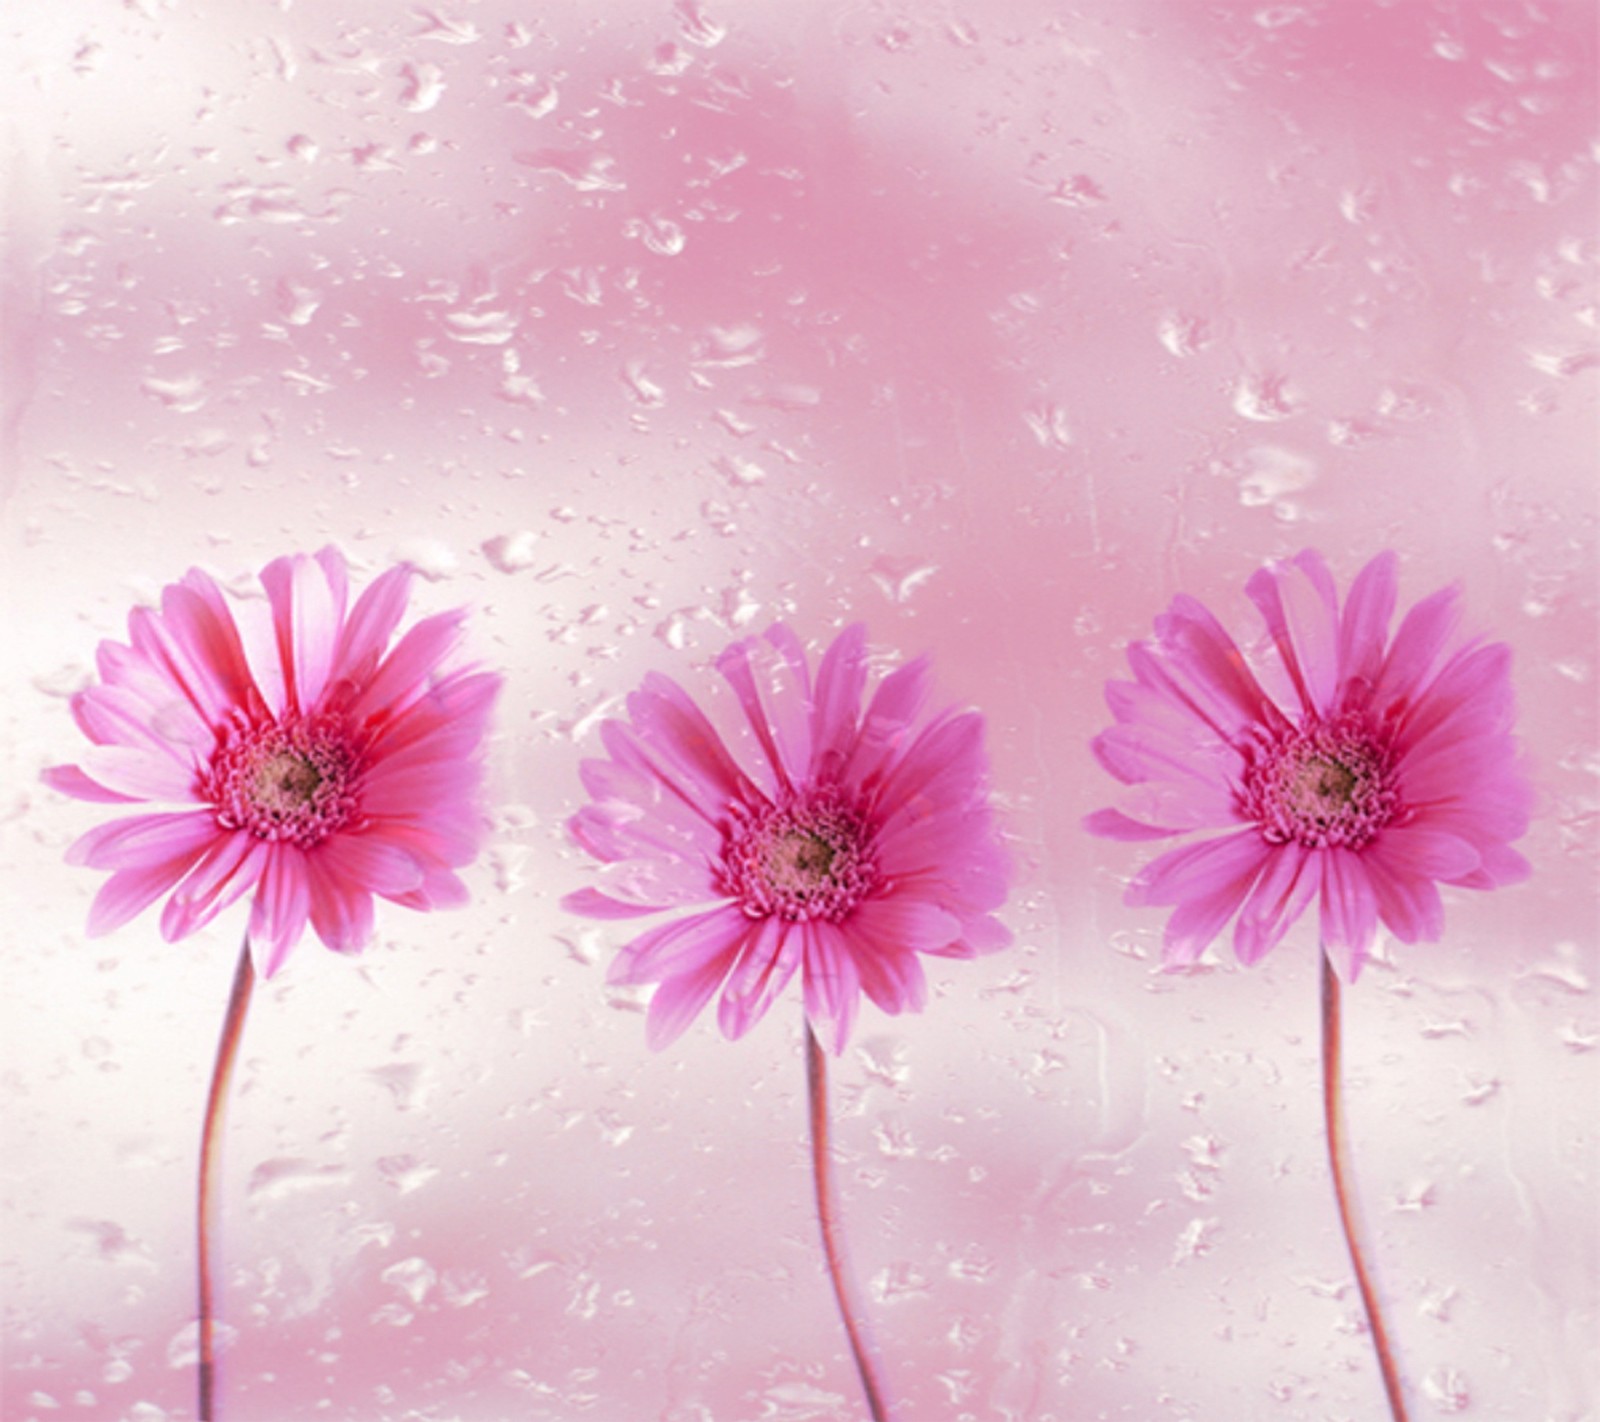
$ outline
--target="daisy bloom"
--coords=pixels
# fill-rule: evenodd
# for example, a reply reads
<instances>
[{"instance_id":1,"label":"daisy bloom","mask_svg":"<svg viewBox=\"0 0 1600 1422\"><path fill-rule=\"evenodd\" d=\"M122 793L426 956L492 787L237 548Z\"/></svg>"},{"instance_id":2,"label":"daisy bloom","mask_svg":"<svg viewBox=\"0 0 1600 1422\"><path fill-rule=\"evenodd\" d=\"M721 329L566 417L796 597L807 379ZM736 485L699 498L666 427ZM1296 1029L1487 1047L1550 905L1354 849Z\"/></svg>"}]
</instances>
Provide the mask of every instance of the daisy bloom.
<instances>
[{"instance_id":1,"label":"daisy bloom","mask_svg":"<svg viewBox=\"0 0 1600 1422\"><path fill-rule=\"evenodd\" d=\"M1163 854L1139 872L1126 893L1129 904L1172 906L1164 935L1167 964L1191 963L1232 919L1235 954L1247 965L1259 961L1315 901L1323 945L1352 982L1370 953L1380 922L1402 943L1438 939L1444 918L1438 884L1487 889L1518 882L1530 870L1511 845L1528 827L1531 792L1515 747L1509 649L1503 642L1454 642L1460 593L1446 587L1414 605L1390 637L1397 598L1397 558L1384 551L1359 573L1341 607L1333 576L1321 555L1309 550L1256 571L1245 587L1263 622L1269 652L1259 680L1234 641L1202 603L1181 594L1155 623L1155 636L1127 649L1133 680L1108 682L1106 697L1116 724L1093 741L1093 752L1106 771L1131 788L1122 809L1102 809L1085 822L1098 835L1124 840L1166 839L1200 831L1222 832Z\"/></svg>"},{"instance_id":2,"label":"daisy bloom","mask_svg":"<svg viewBox=\"0 0 1600 1422\"><path fill-rule=\"evenodd\" d=\"M254 893L247 938L256 971L268 977L280 968L308 923L330 949L354 953L373 933L375 895L420 911L459 905L467 892L454 871L474 858L479 834L477 753L501 679L488 673L444 666L462 636L463 610L426 617L390 646L405 609L412 573L400 566L381 574L349 607L346 560L331 546L316 555L282 556L260 572L266 599L232 601L198 568L162 591L159 609L135 608L128 620L128 643L105 641L97 651L99 682L72 698L73 715L92 745L75 763L46 770L46 782L75 798L118 804L153 802L182 807L117 819L89 831L67 851L70 862L112 872L90 909L89 934L108 934L166 894L159 926L169 941L194 933L240 897Z\"/></svg>"},{"instance_id":3,"label":"daisy bloom","mask_svg":"<svg viewBox=\"0 0 1600 1422\"><path fill-rule=\"evenodd\" d=\"M584 850L611 867L605 889L585 888L563 901L571 911L599 919L624 919L689 909L624 945L608 976L614 984L660 984L649 1006L646 1036L655 1049L673 1042L720 989L719 1026L730 1040L747 1032L799 971L809 1023L835 1054L844 1049L863 992L888 1014L922 1009L927 995L920 954L967 959L1005 947L1011 935L991 914L1005 900L1010 872L992 822L981 714L946 709L917 727L929 693L930 663L923 657L885 676L862 710L868 672L865 632L859 624L840 633L813 672L792 630L778 623L763 636L731 644L715 662L742 709L758 754L743 766L692 698L672 679L652 673L626 702L628 720L608 719L600 729L607 758L584 761L581 774L591 800L568 821L571 835Z\"/></svg>"}]
</instances>

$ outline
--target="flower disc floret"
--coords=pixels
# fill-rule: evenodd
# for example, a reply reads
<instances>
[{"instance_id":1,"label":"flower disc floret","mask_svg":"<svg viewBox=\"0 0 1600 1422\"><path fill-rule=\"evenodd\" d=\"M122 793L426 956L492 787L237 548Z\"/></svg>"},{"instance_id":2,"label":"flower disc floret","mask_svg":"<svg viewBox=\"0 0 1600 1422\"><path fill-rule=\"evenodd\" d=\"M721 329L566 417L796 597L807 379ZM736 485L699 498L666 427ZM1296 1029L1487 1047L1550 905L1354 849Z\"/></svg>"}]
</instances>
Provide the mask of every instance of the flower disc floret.
<instances>
[{"instance_id":1,"label":"flower disc floret","mask_svg":"<svg viewBox=\"0 0 1600 1422\"><path fill-rule=\"evenodd\" d=\"M260 841L292 843L309 850L351 822L358 814L357 784L361 758L342 717L327 715L245 726L229 733L211 760L202 791L216 806L217 823L224 829L243 829Z\"/></svg>"},{"instance_id":2,"label":"flower disc floret","mask_svg":"<svg viewBox=\"0 0 1600 1422\"><path fill-rule=\"evenodd\" d=\"M836 923L844 919L873 889L880 877L863 816L836 794L826 792L779 807L765 803L733 822L723 857L726 891L751 918L777 917L792 923L818 919Z\"/></svg>"},{"instance_id":3,"label":"flower disc floret","mask_svg":"<svg viewBox=\"0 0 1600 1422\"><path fill-rule=\"evenodd\" d=\"M1243 772L1241 798L1245 815L1259 823L1264 837L1271 844L1296 843L1307 848L1343 847L1354 850L1365 847L1382 828L1395 820L1401 805L1388 749L1360 715L1349 715L1330 723L1263 734L1253 749Z\"/></svg>"}]
</instances>

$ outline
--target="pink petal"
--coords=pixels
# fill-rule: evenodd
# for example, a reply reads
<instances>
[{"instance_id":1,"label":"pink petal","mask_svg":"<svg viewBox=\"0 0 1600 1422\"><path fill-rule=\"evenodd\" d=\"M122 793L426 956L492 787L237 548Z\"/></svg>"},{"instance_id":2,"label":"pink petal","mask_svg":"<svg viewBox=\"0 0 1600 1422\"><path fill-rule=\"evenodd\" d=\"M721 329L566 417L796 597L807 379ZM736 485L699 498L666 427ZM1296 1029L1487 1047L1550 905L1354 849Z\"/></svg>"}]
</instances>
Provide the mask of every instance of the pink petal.
<instances>
[{"instance_id":1,"label":"pink petal","mask_svg":"<svg viewBox=\"0 0 1600 1422\"><path fill-rule=\"evenodd\" d=\"M399 844L380 834L340 833L330 837L312 851L322 872L342 880L345 884L383 895L403 894L419 887L423 880L423 869L415 857Z\"/></svg>"},{"instance_id":2,"label":"pink petal","mask_svg":"<svg viewBox=\"0 0 1600 1422\"><path fill-rule=\"evenodd\" d=\"M1185 828L1171 828L1148 825L1134 820L1113 807L1094 812L1083 820L1083 826L1087 832L1100 837L1129 842L1133 842L1164 838L1187 832Z\"/></svg>"},{"instance_id":3,"label":"pink petal","mask_svg":"<svg viewBox=\"0 0 1600 1422\"><path fill-rule=\"evenodd\" d=\"M1459 591L1452 586L1438 591L1414 605L1404 618L1380 670L1374 700L1379 705L1412 698L1424 683L1436 660L1455 628L1459 617Z\"/></svg>"},{"instance_id":4,"label":"pink petal","mask_svg":"<svg viewBox=\"0 0 1600 1422\"><path fill-rule=\"evenodd\" d=\"M258 694L243 648L239 630L224 594L212 579L199 569L191 569L180 582L163 591L163 614L175 645L185 650L192 679L189 683L199 713L209 724L216 725L232 710L247 708Z\"/></svg>"},{"instance_id":5,"label":"pink petal","mask_svg":"<svg viewBox=\"0 0 1600 1422\"><path fill-rule=\"evenodd\" d=\"M1124 899L1133 906L1182 904L1185 900L1208 895L1244 879L1248 887L1275 851L1253 826L1237 833L1179 847L1156 859L1142 869L1129 886Z\"/></svg>"},{"instance_id":6,"label":"pink petal","mask_svg":"<svg viewBox=\"0 0 1600 1422\"><path fill-rule=\"evenodd\" d=\"M866 634L863 624L851 624L834 639L821 660L812 701L809 770L811 781L831 782L840 774L854 746L866 676Z\"/></svg>"},{"instance_id":7,"label":"pink petal","mask_svg":"<svg viewBox=\"0 0 1600 1422\"><path fill-rule=\"evenodd\" d=\"M1368 693L1375 684L1383 661L1388 630L1397 602L1398 576L1398 558L1392 550L1386 550L1369 561L1355 579L1347 597L1340 624L1339 663L1346 683L1358 682Z\"/></svg>"},{"instance_id":8,"label":"pink petal","mask_svg":"<svg viewBox=\"0 0 1600 1422\"><path fill-rule=\"evenodd\" d=\"M351 714L360 718L386 711L391 713L415 699L442 662L454 649L462 638L465 609L456 609L424 619L410 629L382 662L351 707Z\"/></svg>"},{"instance_id":9,"label":"pink petal","mask_svg":"<svg viewBox=\"0 0 1600 1422\"><path fill-rule=\"evenodd\" d=\"M647 675L640 691L628 698L628 709L640 743L654 763L665 765L673 781L705 810L717 812L744 794L750 783L731 756L718 733L691 698L670 678L654 673Z\"/></svg>"},{"instance_id":10,"label":"pink petal","mask_svg":"<svg viewBox=\"0 0 1600 1422\"><path fill-rule=\"evenodd\" d=\"M836 1055L842 1053L852 1030L859 1007L860 981L855 958L844 936L835 925L819 920L801 925L805 948L803 978L806 1015L820 1042Z\"/></svg>"},{"instance_id":11,"label":"pink petal","mask_svg":"<svg viewBox=\"0 0 1600 1422\"><path fill-rule=\"evenodd\" d=\"M1235 925L1234 946L1237 959L1246 966L1253 966L1280 942L1285 933L1307 908L1321 886L1319 855L1296 844L1285 846L1272 855L1241 908Z\"/></svg>"},{"instance_id":12,"label":"pink petal","mask_svg":"<svg viewBox=\"0 0 1600 1422\"><path fill-rule=\"evenodd\" d=\"M89 830L70 846L65 857L68 864L99 869L121 870L164 862L195 853L228 832L220 829L212 812L207 810L131 817L112 821Z\"/></svg>"},{"instance_id":13,"label":"pink petal","mask_svg":"<svg viewBox=\"0 0 1600 1422\"><path fill-rule=\"evenodd\" d=\"M877 809L883 820L909 810L920 815L945 807L962 807L978 794L986 779L986 763L983 753L984 718L977 712L967 712L936 721L923 730L898 764L886 774Z\"/></svg>"},{"instance_id":14,"label":"pink petal","mask_svg":"<svg viewBox=\"0 0 1600 1422\"><path fill-rule=\"evenodd\" d=\"M369 891L345 880L324 868L316 854L307 854L305 858L310 904L310 918L313 929L324 944L333 951L350 954L359 952L371 938L375 923L373 898Z\"/></svg>"},{"instance_id":15,"label":"pink petal","mask_svg":"<svg viewBox=\"0 0 1600 1422\"><path fill-rule=\"evenodd\" d=\"M967 958L985 956L1005 949L1014 942L1014 934L1001 922L992 916L984 915L967 919L963 922L961 939L941 949L925 950L937 956Z\"/></svg>"},{"instance_id":16,"label":"pink petal","mask_svg":"<svg viewBox=\"0 0 1600 1422\"><path fill-rule=\"evenodd\" d=\"M734 959L734 950L730 950L699 963L693 968L664 982L652 996L646 1019L646 1041L651 1050L660 1051L669 1046L683 1034L721 985Z\"/></svg>"},{"instance_id":17,"label":"pink petal","mask_svg":"<svg viewBox=\"0 0 1600 1422\"><path fill-rule=\"evenodd\" d=\"M712 960L732 963L732 956L755 929L755 924L736 907L725 905L708 912L676 920L648 931L624 945L608 970L607 981L613 984L643 984L693 972Z\"/></svg>"},{"instance_id":18,"label":"pink petal","mask_svg":"<svg viewBox=\"0 0 1600 1422\"><path fill-rule=\"evenodd\" d=\"M1443 928L1443 908L1437 888L1432 879L1392 870L1380 854L1368 853L1362 856L1362 864L1373 892L1380 917L1399 941L1406 943L1437 940Z\"/></svg>"},{"instance_id":19,"label":"pink petal","mask_svg":"<svg viewBox=\"0 0 1600 1422\"><path fill-rule=\"evenodd\" d=\"M1231 741L1240 730L1255 725L1277 725L1283 717L1261 688L1236 644L1204 605L1182 593L1174 598L1167 613L1156 619L1157 644L1133 643L1127 651L1128 660L1138 682L1199 719L1223 741Z\"/></svg>"},{"instance_id":20,"label":"pink petal","mask_svg":"<svg viewBox=\"0 0 1600 1422\"><path fill-rule=\"evenodd\" d=\"M203 852L203 848L194 848L164 860L114 872L100 889L91 907L87 928L88 937L94 938L108 934L129 921L169 890L187 873Z\"/></svg>"},{"instance_id":21,"label":"pink petal","mask_svg":"<svg viewBox=\"0 0 1600 1422\"><path fill-rule=\"evenodd\" d=\"M1392 877L1449 880L1474 873L1480 865L1480 854L1466 839L1434 829L1413 827L1386 827L1367 848L1363 856L1367 861L1378 860Z\"/></svg>"},{"instance_id":22,"label":"pink petal","mask_svg":"<svg viewBox=\"0 0 1600 1422\"><path fill-rule=\"evenodd\" d=\"M731 644L717 658L716 667L733 690L745 714L749 724L772 769L778 789L786 792L792 788L793 779L776 742L771 721L763 705L755 680L751 657L753 644L749 639Z\"/></svg>"},{"instance_id":23,"label":"pink petal","mask_svg":"<svg viewBox=\"0 0 1600 1422\"><path fill-rule=\"evenodd\" d=\"M1322 946L1347 982L1355 982L1375 943L1378 924L1376 898L1359 853L1335 846L1321 852L1322 872L1320 927Z\"/></svg>"},{"instance_id":24,"label":"pink petal","mask_svg":"<svg viewBox=\"0 0 1600 1422\"><path fill-rule=\"evenodd\" d=\"M787 985L802 961L804 940L792 925L774 916L762 921L747 938L723 986L718 1008L718 1024L725 1038L736 1041L763 1017L771 1004Z\"/></svg>"},{"instance_id":25,"label":"pink petal","mask_svg":"<svg viewBox=\"0 0 1600 1422\"><path fill-rule=\"evenodd\" d=\"M328 569L319 561L301 554L275 560L259 574L272 609L279 655L293 704L306 713L317 707L332 667L343 610L338 590L330 582Z\"/></svg>"},{"instance_id":26,"label":"pink petal","mask_svg":"<svg viewBox=\"0 0 1600 1422\"><path fill-rule=\"evenodd\" d=\"M905 1012L920 1012L926 1005L927 995L926 980L920 960L915 952L857 952L853 954L862 990L882 1010L891 1016Z\"/></svg>"},{"instance_id":27,"label":"pink petal","mask_svg":"<svg viewBox=\"0 0 1600 1422\"><path fill-rule=\"evenodd\" d=\"M202 928L224 909L255 886L264 868L268 853L268 845L244 832L236 831L214 842L168 900L160 921L161 934L170 942L178 940Z\"/></svg>"},{"instance_id":28,"label":"pink petal","mask_svg":"<svg viewBox=\"0 0 1600 1422\"><path fill-rule=\"evenodd\" d=\"M280 969L303 933L310 911L309 874L304 861L304 852L294 845L278 844L273 847L267 858L252 906L248 934L251 956L257 973L264 979L270 978Z\"/></svg>"},{"instance_id":29,"label":"pink petal","mask_svg":"<svg viewBox=\"0 0 1600 1422\"><path fill-rule=\"evenodd\" d=\"M565 911L598 920L615 920L647 916L663 912L670 905L631 903L611 896L591 887L586 887L563 897L560 904Z\"/></svg>"},{"instance_id":30,"label":"pink petal","mask_svg":"<svg viewBox=\"0 0 1600 1422\"><path fill-rule=\"evenodd\" d=\"M1300 696L1304 710L1326 716L1330 712L1339 681L1339 635L1337 591L1327 565L1316 552L1306 549L1286 565L1272 564L1257 571L1247 582L1246 592L1260 610L1282 662Z\"/></svg>"},{"instance_id":31,"label":"pink petal","mask_svg":"<svg viewBox=\"0 0 1600 1422\"><path fill-rule=\"evenodd\" d=\"M41 781L58 792L79 800L102 803L139 803L142 797L127 795L107 789L88 777L77 765L60 765L47 768L41 772Z\"/></svg>"},{"instance_id":32,"label":"pink petal","mask_svg":"<svg viewBox=\"0 0 1600 1422\"><path fill-rule=\"evenodd\" d=\"M189 702L169 687L167 697L154 705L122 686L94 685L72 697L70 705L75 720L90 742L101 745L120 745L153 751L189 766L197 753L208 753L215 741L213 729L201 720Z\"/></svg>"},{"instance_id":33,"label":"pink petal","mask_svg":"<svg viewBox=\"0 0 1600 1422\"><path fill-rule=\"evenodd\" d=\"M343 628L334 657L333 676L358 684L370 677L406 609L414 573L409 566L401 565L389 569L369 584L358 599Z\"/></svg>"},{"instance_id":34,"label":"pink petal","mask_svg":"<svg viewBox=\"0 0 1600 1422\"><path fill-rule=\"evenodd\" d=\"M251 678L267 710L275 717L282 715L288 700L288 685L272 609L267 603L255 599L232 604L231 609Z\"/></svg>"},{"instance_id":35,"label":"pink petal","mask_svg":"<svg viewBox=\"0 0 1600 1422\"><path fill-rule=\"evenodd\" d=\"M470 892L464 882L454 872L434 866L427 866L421 886L410 891L385 895L392 903L422 912L459 908L470 902Z\"/></svg>"},{"instance_id":36,"label":"pink petal","mask_svg":"<svg viewBox=\"0 0 1600 1422\"><path fill-rule=\"evenodd\" d=\"M905 895L868 898L859 904L842 926L848 941L865 940L869 948L881 948L888 951L933 952L959 939L963 925L956 917L937 904Z\"/></svg>"},{"instance_id":37,"label":"pink petal","mask_svg":"<svg viewBox=\"0 0 1600 1422\"><path fill-rule=\"evenodd\" d=\"M1508 730L1512 719L1513 695L1510 677L1511 653L1506 643L1464 649L1452 657L1423 693L1415 698L1403 723L1398 742L1404 749L1423 746L1436 734L1448 734L1464 722L1481 733Z\"/></svg>"},{"instance_id":38,"label":"pink petal","mask_svg":"<svg viewBox=\"0 0 1600 1422\"><path fill-rule=\"evenodd\" d=\"M911 728L926 702L931 684L931 660L924 655L889 674L878 686L864 716L847 761L838 778L855 787L885 775L911 742Z\"/></svg>"},{"instance_id":39,"label":"pink petal","mask_svg":"<svg viewBox=\"0 0 1600 1422\"><path fill-rule=\"evenodd\" d=\"M167 754L117 745L90 746L81 755L81 767L89 778L107 789L141 800L191 802L196 799L196 772L194 768L183 765Z\"/></svg>"}]
</instances>

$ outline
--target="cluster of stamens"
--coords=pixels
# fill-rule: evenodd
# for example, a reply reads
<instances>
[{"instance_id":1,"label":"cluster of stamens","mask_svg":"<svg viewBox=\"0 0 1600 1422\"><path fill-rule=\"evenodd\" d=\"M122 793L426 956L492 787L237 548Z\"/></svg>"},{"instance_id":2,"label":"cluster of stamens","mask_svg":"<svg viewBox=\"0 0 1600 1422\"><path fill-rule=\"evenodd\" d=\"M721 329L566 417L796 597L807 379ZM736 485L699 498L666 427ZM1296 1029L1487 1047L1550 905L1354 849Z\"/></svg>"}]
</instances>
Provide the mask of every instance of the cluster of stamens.
<instances>
[{"instance_id":1,"label":"cluster of stamens","mask_svg":"<svg viewBox=\"0 0 1600 1422\"><path fill-rule=\"evenodd\" d=\"M778 917L793 923L819 919L835 923L846 916L878 883L880 876L863 818L840 796L826 791L779 806L765 805L739 818L727 832L721 866L721 887L752 918Z\"/></svg>"},{"instance_id":2,"label":"cluster of stamens","mask_svg":"<svg viewBox=\"0 0 1600 1422\"><path fill-rule=\"evenodd\" d=\"M1260 825L1265 838L1274 844L1296 842L1308 848L1341 847L1358 850L1399 813L1400 803L1389 754L1363 717L1347 716L1312 724L1256 743L1243 779L1243 812Z\"/></svg>"},{"instance_id":3,"label":"cluster of stamens","mask_svg":"<svg viewBox=\"0 0 1600 1422\"><path fill-rule=\"evenodd\" d=\"M304 848L313 847L349 822L358 813L355 784L359 767L357 754L342 720L334 715L246 724L232 729L214 755L203 785L222 828L246 830L260 840L292 842Z\"/></svg>"}]
</instances>

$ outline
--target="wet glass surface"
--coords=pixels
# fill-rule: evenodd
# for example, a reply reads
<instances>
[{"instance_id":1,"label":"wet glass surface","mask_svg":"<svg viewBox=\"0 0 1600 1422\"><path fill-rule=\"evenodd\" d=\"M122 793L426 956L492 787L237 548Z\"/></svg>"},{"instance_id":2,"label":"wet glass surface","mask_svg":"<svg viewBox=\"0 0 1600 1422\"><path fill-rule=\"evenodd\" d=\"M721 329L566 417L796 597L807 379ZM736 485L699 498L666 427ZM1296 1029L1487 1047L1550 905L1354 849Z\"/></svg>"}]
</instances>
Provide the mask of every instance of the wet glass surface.
<instances>
[{"instance_id":1,"label":"wet glass surface","mask_svg":"<svg viewBox=\"0 0 1600 1422\"><path fill-rule=\"evenodd\" d=\"M890 1019L869 1007L836 1073L836 1148L850 1249L902 1416L1023 1422L1374 1418L1382 1406L1321 1154L1314 922L1248 971L1219 943L1195 971L1160 972L1161 911L1124 907L1121 889L1150 850L1089 839L1080 825L1115 789L1087 752L1127 645L1180 590L1245 625L1244 578L1265 559L1319 546L1345 584L1382 547L1400 552L1404 603L1459 579L1470 626L1509 641L1537 795L1527 884L1486 895L1448 889L1442 942L1381 950L1347 1000L1349 1107L1358 1174L1416 1414L1570 1422L1594 1415L1596 1298L1595 703L1595 17L1577 0L961 3L243 3L69 0L7 11L4 513L4 1417L193 1417L192 1189L200 1110L244 912L170 945L149 913L104 939L83 933L98 876L63 863L65 846L102 816L37 782L81 747L67 701L92 678L95 645L194 563L241 592L269 558L337 542L363 582L398 560L419 568L421 611L471 604L473 655L507 673L489 758L493 830L460 912L380 910L377 941L353 961L306 940L252 1008L229 1123L222 1191L225 1418L771 1420L865 1416L819 1258L808 1176L799 995L732 1045L706 1020L664 1055L645 1049L642 992L604 985L627 927L577 920L557 904L592 874L563 831L598 724L651 669L671 673L727 716L709 663L728 641L783 617L811 642L864 618L882 665L931 651L942 697L982 708L1016 879L1007 953L933 967L926 1013Z\"/></svg>"}]
</instances>

